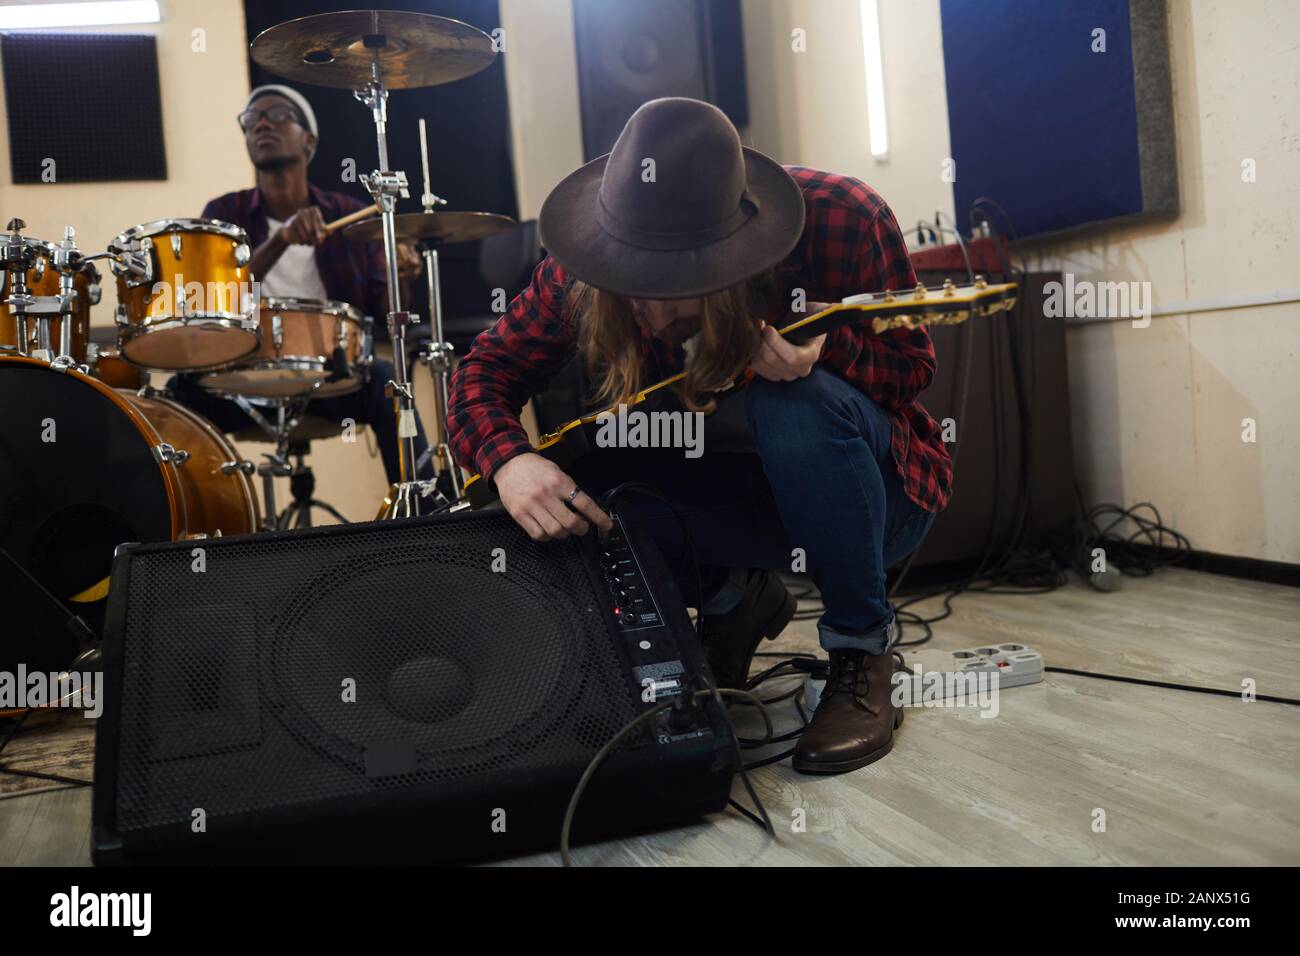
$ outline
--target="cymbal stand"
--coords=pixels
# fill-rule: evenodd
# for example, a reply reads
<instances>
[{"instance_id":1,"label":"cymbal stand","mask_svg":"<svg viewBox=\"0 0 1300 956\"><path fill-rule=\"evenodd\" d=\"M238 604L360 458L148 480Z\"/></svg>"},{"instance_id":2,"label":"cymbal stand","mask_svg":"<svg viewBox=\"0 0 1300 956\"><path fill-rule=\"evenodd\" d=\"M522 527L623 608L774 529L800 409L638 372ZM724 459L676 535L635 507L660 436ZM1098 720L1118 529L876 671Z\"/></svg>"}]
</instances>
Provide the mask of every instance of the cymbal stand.
<instances>
[{"instance_id":1,"label":"cymbal stand","mask_svg":"<svg viewBox=\"0 0 1300 956\"><path fill-rule=\"evenodd\" d=\"M437 493L434 484L418 481L415 470L414 441L417 431L413 393L406 366L405 330L419 318L402 309L394 217L397 197L409 197L405 173L398 171L389 171L386 135L386 104L388 92L384 85L376 52L371 67L371 78L365 89L354 90L354 97L370 109L375 126L379 168L370 174L358 177L380 207L389 299L388 325L393 349L394 379L387 383L386 392L393 399L397 421L399 461L399 479L384 518L410 517L419 513L417 498ZM368 37L363 42L384 44L383 36Z\"/></svg>"},{"instance_id":2,"label":"cymbal stand","mask_svg":"<svg viewBox=\"0 0 1300 956\"><path fill-rule=\"evenodd\" d=\"M454 347L444 340L438 245L437 240L426 240L419 244L424 261L430 307L432 340L425 351L420 354L419 360L429 368L435 384L435 419L438 430L438 440L435 451L438 477L446 475L452 501L459 501L463 495L463 480L447 441L448 431L449 384ZM448 201L433 194L429 172L426 123L422 117L419 122L424 192L421 197L424 213L433 213L435 205L445 205Z\"/></svg>"}]
</instances>

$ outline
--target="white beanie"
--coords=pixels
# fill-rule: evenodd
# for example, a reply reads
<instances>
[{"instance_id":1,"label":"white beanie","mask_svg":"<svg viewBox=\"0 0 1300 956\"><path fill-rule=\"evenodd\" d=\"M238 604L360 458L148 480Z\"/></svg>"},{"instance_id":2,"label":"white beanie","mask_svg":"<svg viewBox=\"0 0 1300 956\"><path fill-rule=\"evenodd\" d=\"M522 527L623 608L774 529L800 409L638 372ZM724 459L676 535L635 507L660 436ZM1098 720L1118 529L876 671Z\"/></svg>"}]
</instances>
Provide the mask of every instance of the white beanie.
<instances>
[{"instance_id":1,"label":"white beanie","mask_svg":"<svg viewBox=\"0 0 1300 956\"><path fill-rule=\"evenodd\" d=\"M296 90L287 86L278 84L271 84L258 87L252 90L245 104L245 111L260 96L270 94L279 95L289 100L300 112L306 121L309 132L319 141L318 125L314 111L304 96ZM316 150L313 146L312 156L307 157L309 162Z\"/></svg>"}]
</instances>

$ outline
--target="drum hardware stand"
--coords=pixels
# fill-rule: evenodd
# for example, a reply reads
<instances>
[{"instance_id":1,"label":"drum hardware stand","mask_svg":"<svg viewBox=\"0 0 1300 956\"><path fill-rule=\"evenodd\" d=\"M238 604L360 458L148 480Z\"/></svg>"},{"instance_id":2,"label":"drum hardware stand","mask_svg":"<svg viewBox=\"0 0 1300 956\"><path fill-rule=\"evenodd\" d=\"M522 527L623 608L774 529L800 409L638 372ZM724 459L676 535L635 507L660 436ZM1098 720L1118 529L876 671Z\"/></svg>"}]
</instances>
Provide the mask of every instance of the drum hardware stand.
<instances>
[{"instance_id":1,"label":"drum hardware stand","mask_svg":"<svg viewBox=\"0 0 1300 956\"><path fill-rule=\"evenodd\" d=\"M448 431L449 384L454 347L445 341L442 322L443 318L437 240L424 240L419 245L424 262L430 307L432 340L418 358L430 370L435 386L435 423L438 430L437 444L429 447L437 457L436 482L448 491L451 502L459 501L463 496L463 480L447 441ZM432 213L436 205L445 205L448 201L433 194L429 172L426 123L422 117L419 124L424 191L421 198L424 213Z\"/></svg>"},{"instance_id":2,"label":"drum hardware stand","mask_svg":"<svg viewBox=\"0 0 1300 956\"><path fill-rule=\"evenodd\" d=\"M75 286L75 276L84 269L89 270L89 282L87 291L88 305L97 305L100 300L99 274L88 258L80 252L75 243L75 229L67 225L62 242L51 245L50 257L52 266L60 275L60 290L58 298L59 312L61 316L60 329L59 354L51 363L52 368L61 371L74 367L83 374L89 374L90 369L88 364L78 364L72 356L72 340L73 324L71 320L78 296Z\"/></svg>"},{"instance_id":3,"label":"drum hardware stand","mask_svg":"<svg viewBox=\"0 0 1300 956\"><path fill-rule=\"evenodd\" d=\"M276 420L273 424L242 395L232 394L230 398L275 440L275 452L262 454L268 460L255 466L253 462L240 462L240 467L247 475L254 472L262 478L265 509L263 520L263 531L280 530L275 499L274 478L279 477L290 477L293 471L288 455L290 430L295 426L306 405L306 400L298 399L277 402L275 406Z\"/></svg>"},{"instance_id":4,"label":"drum hardware stand","mask_svg":"<svg viewBox=\"0 0 1300 956\"><path fill-rule=\"evenodd\" d=\"M436 504L445 503L434 482L421 482L416 476L414 441L417 431L413 393L407 370L405 331L418 318L402 309L394 217L397 198L410 196L404 172L388 170L388 154L386 138L386 104L388 92L383 83L376 51L371 66L371 78L365 89L354 90L354 97L370 109L375 127L379 168L370 174L358 177L380 207L390 309L388 319L395 375L384 390L394 402L399 446L399 480L393 491L391 502L384 514L385 518L411 517L419 513L418 498L433 495ZM367 37L363 41L369 46L374 42L383 45L384 37Z\"/></svg>"},{"instance_id":5,"label":"drum hardware stand","mask_svg":"<svg viewBox=\"0 0 1300 956\"><path fill-rule=\"evenodd\" d=\"M314 474L311 468L305 464L304 457L308 449L306 443L293 443L288 446L288 454L294 457L295 461L289 475L291 492L293 500L277 518L278 529L303 528L312 527L311 510L314 505L326 511L343 524L350 523L347 518L331 505L321 500L314 498L315 482Z\"/></svg>"},{"instance_id":6,"label":"drum hardware stand","mask_svg":"<svg viewBox=\"0 0 1300 956\"><path fill-rule=\"evenodd\" d=\"M36 258L31 246L27 244L21 234L21 230L26 227L26 222L16 217L7 222L6 229L10 231L3 244L3 253L0 257L8 277L8 295L3 301L10 309L15 318L17 337L16 347L19 355L30 356L27 314L39 314L40 299L31 295L27 283L27 272L35 264ZM49 340L49 319L38 318L38 354L42 338L48 347ZM47 354L33 356L39 358L47 358Z\"/></svg>"},{"instance_id":7,"label":"drum hardware stand","mask_svg":"<svg viewBox=\"0 0 1300 956\"><path fill-rule=\"evenodd\" d=\"M239 470L247 475L257 474L262 478L265 507L263 531L285 530L291 527L311 527L310 509L314 506L322 508L343 523L350 523L333 505L313 497L315 485L314 473L304 460L307 450L304 444L291 442L290 434L304 413L311 396L307 395L275 401L276 421L271 423L245 396L236 393L222 394L233 401L275 441L275 452L262 454L268 460L259 464L247 460L224 463L220 468L225 475ZM274 485L275 477L289 477L293 500L282 513L277 512ZM289 460L296 456L296 464Z\"/></svg>"},{"instance_id":8,"label":"drum hardware stand","mask_svg":"<svg viewBox=\"0 0 1300 956\"><path fill-rule=\"evenodd\" d=\"M75 277L94 257L84 256L75 244L75 232L72 226L65 227L64 239L58 243L43 243L52 268L59 274L59 293L53 296L32 296L27 284L27 271L39 262L32 246L24 242L19 230L27 226L23 220L14 218L6 225L10 232L3 245L2 259L8 277L10 294L4 301L11 308L16 320L19 355L28 355L28 315L36 317L37 347L29 354L49 363L52 369L61 372L71 368L89 374L89 367L72 359L72 319L77 303ZM98 304L99 299L98 272L90 265L92 276L89 288L90 305ZM60 317L60 336L56 351L51 332L51 323L54 316ZM0 274L0 286L4 275Z\"/></svg>"}]
</instances>

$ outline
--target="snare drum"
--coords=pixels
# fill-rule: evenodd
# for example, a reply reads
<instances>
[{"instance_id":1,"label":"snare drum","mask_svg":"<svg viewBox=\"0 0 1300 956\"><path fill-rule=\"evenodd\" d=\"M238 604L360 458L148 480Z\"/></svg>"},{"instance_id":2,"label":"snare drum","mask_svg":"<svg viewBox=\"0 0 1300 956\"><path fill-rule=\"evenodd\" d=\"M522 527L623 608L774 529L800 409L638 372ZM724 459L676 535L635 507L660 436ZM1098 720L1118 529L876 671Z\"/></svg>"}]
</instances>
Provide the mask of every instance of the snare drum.
<instances>
[{"instance_id":1,"label":"snare drum","mask_svg":"<svg viewBox=\"0 0 1300 956\"><path fill-rule=\"evenodd\" d=\"M75 303L68 319L68 342L63 342L64 315L50 315L50 356L66 355L83 365L87 356L87 339L90 321L90 307L100 301L99 273L92 263L85 263L74 277ZM12 294L7 271L0 269L0 354L32 354L40 347L38 316L29 312L26 317L27 339L26 348L19 348L18 318L4 301ZM27 270L26 281L29 296L37 297L52 297L60 294L60 275L51 267L50 244L41 240L23 239L23 243L32 248L35 263Z\"/></svg>"},{"instance_id":2,"label":"snare drum","mask_svg":"<svg viewBox=\"0 0 1300 956\"><path fill-rule=\"evenodd\" d=\"M270 297L262 299L260 311L261 343L255 354L230 368L202 376L199 383L209 390L270 398L299 396L328 397L352 392L361 386L363 370L372 362L372 344L369 328L358 310L342 302Z\"/></svg>"},{"instance_id":3,"label":"snare drum","mask_svg":"<svg viewBox=\"0 0 1300 956\"><path fill-rule=\"evenodd\" d=\"M114 253L113 270L117 278L119 347L125 359L145 368L185 371L220 368L251 354L258 346L258 325L253 315L251 253L246 233L234 225L212 219L166 219L137 225L116 236L108 248Z\"/></svg>"}]
</instances>

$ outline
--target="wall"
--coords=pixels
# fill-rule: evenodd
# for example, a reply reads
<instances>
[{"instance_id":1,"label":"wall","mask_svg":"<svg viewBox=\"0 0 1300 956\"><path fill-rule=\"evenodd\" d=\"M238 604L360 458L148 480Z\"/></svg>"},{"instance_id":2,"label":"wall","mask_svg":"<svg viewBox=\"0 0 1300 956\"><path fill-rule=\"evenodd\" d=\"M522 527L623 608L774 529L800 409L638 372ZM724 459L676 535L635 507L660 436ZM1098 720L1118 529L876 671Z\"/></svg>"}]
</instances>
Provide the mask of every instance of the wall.
<instances>
[{"instance_id":1,"label":"wall","mask_svg":"<svg viewBox=\"0 0 1300 956\"><path fill-rule=\"evenodd\" d=\"M1300 432L1293 423L1300 392L1293 369L1300 346L1300 303L1157 316L1145 330L1120 321L1072 326L1068 333L1075 460L1086 501L1155 502L1166 519L1202 550L1291 562L1300 561ZM1300 95L1293 38L1300 33L1300 7L1285 0L1258 0L1245 4L1172 0L1168 10L1182 212L1173 222L1122 227L1028 249L1030 266L1074 272L1078 279L1150 281L1156 306L1295 287L1300 249L1300 135L1293 112ZM858 0L744 0L746 44L753 117L747 140L781 160L825 166L859 176L883 192L904 224L953 209L951 187L940 180L940 163L950 156L938 0L879 0L891 155L883 163L872 160L868 148ZM1257 161L1257 182L1243 184L1240 165L1247 156ZM807 53L791 53L791 30L807 33ZM1258 442L1241 441L1244 418L1257 421Z\"/></svg>"},{"instance_id":2,"label":"wall","mask_svg":"<svg viewBox=\"0 0 1300 956\"><path fill-rule=\"evenodd\" d=\"M504 58L513 146L513 158L520 220L535 219L547 194L561 178L583 163L572 5L570 0L500 0L500 16L505 38Z\"/></svg>"}]
</instances>

